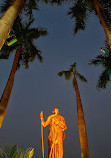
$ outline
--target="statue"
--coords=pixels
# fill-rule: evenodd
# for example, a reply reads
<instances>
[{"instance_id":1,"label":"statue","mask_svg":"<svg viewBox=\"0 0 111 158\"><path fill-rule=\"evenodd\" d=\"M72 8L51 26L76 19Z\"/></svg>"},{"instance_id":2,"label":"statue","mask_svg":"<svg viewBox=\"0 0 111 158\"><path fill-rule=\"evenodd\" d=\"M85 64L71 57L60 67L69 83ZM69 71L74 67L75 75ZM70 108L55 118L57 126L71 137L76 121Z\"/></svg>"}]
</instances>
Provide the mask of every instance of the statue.
<instances>
[{"instance_id":1,"label":"statue","mask_svg":"<svg viewBox=\"0 0 111 158\"><path fill-rule=\"evenodd\" d=\"M59 111L56 107L53 112L54 114L49 116L46 121L45 123L43 117L43 112L40 113L41 121L41 123L44 128L48 126L50 124L49 132L48 141L48 145L49 149L48 152L49 158L63 158L63 141L65 138L64 130L68 129L67 128L67 127L64 117L63 118L60 114L59 116Z\"/></svg>"}]
</instances>

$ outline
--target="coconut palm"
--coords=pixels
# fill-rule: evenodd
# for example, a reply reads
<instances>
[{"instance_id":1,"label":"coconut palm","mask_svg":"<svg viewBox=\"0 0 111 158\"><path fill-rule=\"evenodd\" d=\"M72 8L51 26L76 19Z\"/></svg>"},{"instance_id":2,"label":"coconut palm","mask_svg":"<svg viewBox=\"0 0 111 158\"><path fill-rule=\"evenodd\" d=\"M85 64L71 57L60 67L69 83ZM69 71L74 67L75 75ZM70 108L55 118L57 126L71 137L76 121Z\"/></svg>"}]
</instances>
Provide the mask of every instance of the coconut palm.
<instances>
[{"instance_id":1,"label":"coconut palm","mask_svg":"<svg viewBox=\"0 0 111 158\"><path fill-rule=\"evenodd\" d=\"M87 19L90 15L92 13L96 14L98 16L101 23L103 27L105 34L106 34L107 42L111 50L111 22L110 24L111 20L111 1L105 0L76 0L73 3L73 5L70 9L68 13L71 17L71 18L75 18L75 22L74 33L78 33L76 32L80 29L84 30L86 26L86 23Z\"/></svg>"},{"instance_id":2,"label":"coconut palm","mask_svg":"<svg viewBox=\"0 0 111 158\"><path fill-rule=\"evenodd\" d=\"M101 66L103 67L103 71L102 72L99 76L99 78L97 84L97 88L98 90L102 89L106 89L107 85L111 80L111 52L106 42L105 44L105 48L104 50L105 54L101 55L99 55L93 59L91 61L90 59L89 65Z\"/></svg>"},{"instance_id":3,"label":"coconut palm","mask_svg":"<svg viewBox=\"0 0 111 158\"><path fill-rule=\"evenodd\" d=\"M40 38L38 37L46 36L47 34L47 30L41 27L35 28L31 28L30 25L32 24L33 20L28 23L24 24L22 24L21 19L20 17L17 17L16 21L13 27L13 30L12 35L14 32L16 39L17 37L17 42L11 46L7 46L7 43L3 46L1 51L0 58L1 59L8 59L11 53L14 52L13 50L17 49L13 63L10 75L3 93L1 98L0 101L0 129L2 125L2 124L6 111L10 97L13 86L15 74L18 67L19 69L21 65L25 65L25 68L28 68L29 66L29 62L33 62L37 57L40 62L44 61L41 55L41 51L34 45L33 40Z\"/></svg>"},{"instance_id":4,"label":"coconut palm","mask_svg":"<svg viewBox=\"0 0 111 158\"><path fill-rule=\"evenodd\" d=\"M9 34L11 29L13 25L15 20L17 17L22 11L23 10L25 11L25 15L28 15L31 20L33 18L33 14L32 11L34 10L38 10L38 2L41 1L47 4L48 3L52 5L55 4L61 5L63 3L59 0L38 0L40 1L36 0L5 0L3 5L1 7L1 12L2 12L6 11L5 12L1 18L0 19L0 51L2 47Z\"/></svg>"},{"instance_id":5,"label":"coconut palm","mask_svg":"<svg viewBox=\"0 0 111 158\"><path fill-rule=\"evenodd\" d=\"M1 11L5 11L5 12L0 19L0 51L4 43L7 38L10 31L15 21L15 20L19 14L20 12L21 14L22 10L26 7L24 6L28 6L26 8L26 14L30 15L31 18L32 14L32 9L37 9L36 3L35 0L13 0L15 1L11 0L5 0L4 4L1 8Z\"/></svg>"},{"instance_id":6,"label":"coconut palm","mask_svg":"<svg viewBox=\"0 0 111 158\"><path fill-rule=\"evenodd\" d=\"M71 80L72 76L73 78L73 85L75 89L76 95L77 105L77 109L78 123L79 133L80 141L81 153L81 157L84 158L89 158L88 142L87 140L86 127L85 122L83 109L81 100L78 86L76 78L79 78L81 81L86 82L87 82L87 81L84 76L78 73L76 67L76 63L72 64L74 65L71 65L69 70L67 71L62 71L57 74L61 77L64 76L65 76L66 81L67 80Z\"/></svg>"}]
</instances>

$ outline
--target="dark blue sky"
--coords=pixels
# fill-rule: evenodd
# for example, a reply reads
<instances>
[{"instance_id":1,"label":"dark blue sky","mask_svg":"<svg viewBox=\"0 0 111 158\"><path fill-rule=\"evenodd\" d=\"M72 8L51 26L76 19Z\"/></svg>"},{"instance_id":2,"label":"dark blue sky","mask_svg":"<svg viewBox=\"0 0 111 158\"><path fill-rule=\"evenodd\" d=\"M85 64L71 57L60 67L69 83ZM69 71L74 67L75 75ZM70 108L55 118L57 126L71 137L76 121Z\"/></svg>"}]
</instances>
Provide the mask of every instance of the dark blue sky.
<instances>
[{"instance_id":1,"label":"dark blue sky","mask_svg":"<svg viewBox=\"0 0 111 158\"><path fill-rule=\"evenodd\" d=\"M0 136L1 144L18 144L20 148L35 147L35 157L41 158L42 151L41 150L40 116L39 118L40 110L44 110L44 118L46 119L48 115L52 114L53 109L56 107L60 109L60 114L65 117L68 128L65 133L66 137L64 141L64 158L75 158L73 157L80 158L80 148L78 130L77 120L76 97L71 81L69 82L64 79L57 76L57 73L62 70L67 70L72 63L76 62L78 63L77 67L79 72L85 76L88 80L88 84L85 84L78 81L85 117L87 130L90 157L95 158L102 158L111 157L110 147L111 145L111 129L110 124L111 110L110 101L111 103L110 90L110 85L108 85L107 89L100 92L96 90L96 85L98 77L103 68L99 68L92 66L88 66L88 61L93 58L97 55L102 54L99 50L100 47L104 46L105 35L98 19L93 15L88 19L86 31L79 31L77 35L73 36L72 32L73 26L73 22L67 14L69 6L63 5L62 7L45 5L41 4L43 5L39 5L40 9L38 13L34 12L35 19L34 26L42 26L48 29L49 35L46 37L40 39L36 42L38 46L41 50L44 58L44 62L42 64L37 60L30 64L30 70L25 70L23 66L19 71L16 72L15 80L12 93L9 104L3 124L0 132ZM7 81L11 68L13 61L14 55L12 55L9 60L0 60L0 96L1 96ZM47 158L48 143L47 145L48 130L47 127L44 131L45 154Z\"/></svg>"}]
</instances>

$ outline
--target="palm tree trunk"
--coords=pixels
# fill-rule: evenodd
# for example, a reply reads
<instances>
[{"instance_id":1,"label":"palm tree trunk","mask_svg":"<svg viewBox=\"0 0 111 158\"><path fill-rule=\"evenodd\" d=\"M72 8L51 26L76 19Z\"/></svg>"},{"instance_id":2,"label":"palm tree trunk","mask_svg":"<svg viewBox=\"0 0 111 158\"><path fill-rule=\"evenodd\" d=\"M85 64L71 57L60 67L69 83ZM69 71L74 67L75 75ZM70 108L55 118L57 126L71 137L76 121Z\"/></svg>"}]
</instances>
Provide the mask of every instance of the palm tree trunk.
<instances>
[{"instance_id":1,"label":"palm tree trunk","mask_svg":"<svg viewBox=\"0 0 111 158\"><path fill-rule=\"evenodd\" d=\"M80 95L78 87L77 81L74 75L73 76L73 81L75 88L76 93L77 105L77 109L78 121L79 135L80 139L81 153L81 157L84 158L89 158L89 154L88 145L87 136L85 123L84 114L81 101Z\"/></svg>"},{"instance_id":2,"label":"palm tree trunk","mask_svg":"<svg viewBox=\"0 0 111 158\"><path fill-rule=\"evenodd\" d=\"M7 10L0 19L0 51L5 41L8 36L9 33L13 25L16 18L19 14L23 7L24 7L25 3L26 0L15 0L13 3Z\"/></svg>"},{"instance_id":3,"label":"palm tree trunk","mask_svg":"<svg viewBox=\"0 0 111 158\"><path fill-rule=\"evenodd\" d=\"M102 8L98 0L93 0L93 3L98 15L104 30L106 35L108 45L109 45L111 51L111 25L107 17L103 11L102 12Z\"/></svg>"},{"instance_id":4,"label":"palm tree trunk","mask_svg":"<svg viewBox=\"0 0 111 158\"><path fill-rule=\"evenodd\" d=\"M17 65L18 63L21 50L21 46L18 46L17 49L13 63L10 75L5 88L0 101L0 129L2 125L2 124L6 111L10 97L13 86L15 74L16 73Z\"/></svg>"}]
</instances>

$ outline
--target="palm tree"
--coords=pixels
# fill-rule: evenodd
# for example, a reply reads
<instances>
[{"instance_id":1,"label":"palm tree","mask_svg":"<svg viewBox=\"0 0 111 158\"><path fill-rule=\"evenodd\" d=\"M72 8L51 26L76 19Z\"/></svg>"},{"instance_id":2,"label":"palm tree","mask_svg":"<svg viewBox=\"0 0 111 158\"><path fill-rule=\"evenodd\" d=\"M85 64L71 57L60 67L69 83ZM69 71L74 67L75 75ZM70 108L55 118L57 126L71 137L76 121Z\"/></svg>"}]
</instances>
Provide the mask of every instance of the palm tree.
<instances>
[{"instance_id":1,"label":"palm tree","mask_svg":"<svg viewBox=\"0 0 111 158\"><path fill-rule=\"evenodd\" d=\"M5 0L4 4L1 8L1 12L2 12L6 11L5 12L1 18L0 19L0 51L2 47L9 34L14 23L16 18L17 18L17 17L22 11L23 10L25 11L25 15L28 15L30 19L33 19L33 15L32 10L38 10L38 5L37 5L39 1L35 0ZM59 0L41 0L41 1L46 3L46 4L48 3L52 5L55 4L60 5L63 3Z\"/></svg>"},{"instance_id":2,"label":"palm tree","mask_svg":"<svg viewBox=\"0 0 111 158\"><path fill-rule=\"evenodd\" d=\"M25 4L25 0L15 0L5 13L3 15L0 20L0 51L2 47L12 27L16 18L17 17L24 6Z\"/></svg>"},{"instance_id":3,"label":"palm tree","mask_svg":"<svg viewBox=\"0 0 111 158\"><path fill-rule=\"evenodd\" d=\"M78 123L79 133L80 141L81 153L81 157L84 158L89 158L88 142L87 139L86 128L85 124L84 115L83 109L80 96L79 90L76 78L79 78L81 81L86 82L87 82L87 81L84 76L78 73L76 69L76 63L72 64L74 65L71 65L69 70L67 71L62 71L57 74L61 77L64 75L66 80L70 80L72 77L73 75L73 85L75 89L76 95L77 105L77 109Z\"/></svg>"},{"instance_id":4,"label":"palm tree","mask_svg":"<svg viewBox=\"0 0 111 158\"><path fill-rule=\"evenodd\" d=\"M35 0L13 0L15 1L11 0L5 0L4 5L2 7L2 11L6 11L5 12L1 18L0 19L0 51L4 43L7 38L10 31L15 21L15 20L19 14L20 13L23 11L21 10L25 8L25 6L27 6L26 8L26 12L29 16L30 15L31 18L32 14L32 9L37 9Z\"/></svg>"},{"instance_id":5,"label":"palm tree","mask_svg":"<svg viewBox=\"0 0 111 158\"><path fill-rule=\"evenodd\" d=\"M75 2L74 0L73 7L71 7L68 13L70 16L71 14L71 18L75 18L75 22L74 33L78 33L76 32L80 29L84 30L86 26L86 22L88 17L89 17L91 12L93 12L98 16L101 23L103 27L104 31L106 35L108 45L109 45L111 51L111 22L110 24L111 20L111 6L110 8L111 4L111 1L105 0L76 0Z\"/></svg>"},{"instance_id":6,"label":"palm tree","mask_svg":"<svg viewBox=\"0 0 111 158\"><path fill-rule=\"evenodd\" d=\"M106 42L105 45L105 54L103 55L99 55L93 59L89 61L89 65L101 66L103 67L103 71L102 72L99 76L99 78L97 84L97 88L98 90L102 89L106 89L107 84L111 81L111 52Z\"/></svg>"},{"instance_id":7,"label":"palm tree","mask_svg":"<svg viewBox=\"0 0 111 158\"><path fill-rule=\"evenodd\" d=\"M2 125L2 124L6 111L10 97L13 86L15 74L18 67L19 69L21 65L25 65L25 68L28 68L29 66L29 62L32 62L36 59L34 58L38 58L41 63L43 60L42 56L41 55L41 51L34 45L33 41L34 39L38 39L39 37L46 36L47 34L47 30L41 27L35 28L30 28L31 23L32 25L33 20L28 23L24 24L22 24L21 19L20 17L17 17L16 21L13 27L13 30L15 35L17 39L17 42L11 46L10 47L5 44L2 48L1 52L3 52L0 55L0 59L8 59L12 51L17 48L17 49L13 63L13 64L10 75L3 93L1 98L0 101L0 129Z\"/></svg>"}]
</instances>

